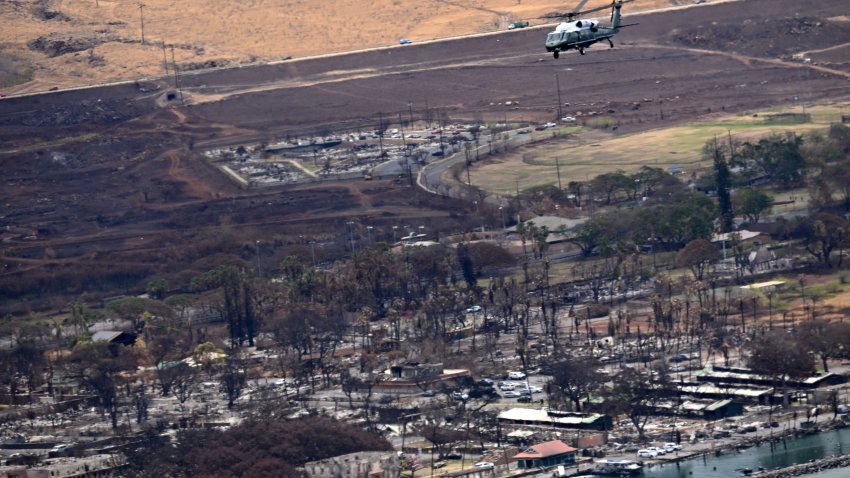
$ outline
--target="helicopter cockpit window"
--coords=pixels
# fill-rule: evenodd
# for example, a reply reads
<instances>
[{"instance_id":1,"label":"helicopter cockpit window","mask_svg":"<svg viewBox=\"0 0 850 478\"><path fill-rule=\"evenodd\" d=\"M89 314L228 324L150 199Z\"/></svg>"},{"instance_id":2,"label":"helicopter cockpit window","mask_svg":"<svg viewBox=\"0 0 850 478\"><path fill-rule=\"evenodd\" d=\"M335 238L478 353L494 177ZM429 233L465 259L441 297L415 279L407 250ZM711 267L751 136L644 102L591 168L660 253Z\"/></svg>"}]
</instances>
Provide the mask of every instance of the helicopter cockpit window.
<instances>
[{"instance_id":1,"label":"helicopter cockpit window","mask_svg":"<svg viewBox=\"0 0 850 478\"><path fill-rule=\"evenodd\" d=\"M557 41L559 38L560 34L558 33L551 33L547 35L547 42Z\"/></svg>"}]
</instances>

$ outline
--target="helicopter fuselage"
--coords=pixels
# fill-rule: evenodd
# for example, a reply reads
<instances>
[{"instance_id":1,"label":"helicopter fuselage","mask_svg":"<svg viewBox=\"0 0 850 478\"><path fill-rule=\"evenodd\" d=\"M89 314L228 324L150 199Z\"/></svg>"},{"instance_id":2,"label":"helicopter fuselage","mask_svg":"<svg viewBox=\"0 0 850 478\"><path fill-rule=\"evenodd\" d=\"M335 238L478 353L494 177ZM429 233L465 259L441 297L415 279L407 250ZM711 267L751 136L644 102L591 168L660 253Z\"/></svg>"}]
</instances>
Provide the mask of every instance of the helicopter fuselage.
<instances>
[{"instance_id":1,"label":"helicopter fuselage","mask_svg":"<svg viewBox=\"0 0 850 478\"><path fill-rule=\"evenodd\" d=\"M607 27L594 26L587 28L575 28L569 29L563 28L559 28L548 34L545 45L547 52L559 52L566 51L571 49L582 50L597 42L609 39L615 35L615 29ZM571 22L573 24L582 22Z\"/></svg>"},{"instance_id":2,"label":"helicopter fuselage","mask_svg":"<svg viewBox=\"0 0 850 478\"><path fill-rule=\"evenodd\" d=\"M555 29L547 35L545 46L548 52L553 53L554 57L558 58L560 52L572 49L578 50L583 55L585 49L600 41L607 41L613 49L611 38L618 33L621 25L621 5L629 0L622 0L612 4L611 26L607 27L600 26L596 20L571 20L560 23Z\"/></svg>"}]
</instances>

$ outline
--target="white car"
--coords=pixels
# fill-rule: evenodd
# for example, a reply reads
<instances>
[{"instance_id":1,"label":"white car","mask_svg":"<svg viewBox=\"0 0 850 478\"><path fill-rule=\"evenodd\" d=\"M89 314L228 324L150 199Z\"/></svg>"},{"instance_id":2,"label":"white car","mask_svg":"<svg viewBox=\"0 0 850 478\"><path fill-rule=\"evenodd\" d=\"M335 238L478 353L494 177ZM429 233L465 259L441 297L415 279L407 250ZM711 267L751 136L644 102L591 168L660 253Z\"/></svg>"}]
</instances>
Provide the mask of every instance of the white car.
<instances>
[{"instance_id":1,"label":"white car","mask_svg":"<svg viewBox=\"0 0 850 478\"><path fill-rule=\"evenodd\" d=\"M663 445L663 449L669 453L676 451L681 450L682 447L676 443L668 442Z\"/></svg>"},{"instance_id":2,"label":"white car","mask_svg":"<svg viewBox=\"0 0 850 478\"><path fill-rule=\"evenodd\" d=\"M491 469L495 467L494 463L490 462L479 462L474 464L475 467L479 469Z\"/></svg>"},{"instance_id":3,"label":"white car","mask_svg":"<svg viewBox=\"0 0 850 478\"><path fill-rule=\"evenodd\" d=\"M658 456L665 455L667 452L668 451L663 448L659 447L648 447L648 449L655 451Z\"/></svg>"},{"instance_id":4,"label":"white car","mask_svg":"<svg viewBox=\"0 0 850 478\"><path fill-rule=\"evenodd\" d=\"M500 385L499 388L504 391L512 391L516 388L515 387L513 384L509 383L504 383Z\"/></svg>"},{"instance_id":5,"label":"white car","mask_svg":"<svg viewBox=\"0 0 850 478\"><path fill-rule=\"evenodd\" d=\"M547 128L553 128L557 126L557 124L553 122L549 122L544 125Z\"/></svg>"},{"instance_id":6,"label":"white car","mask_svg":"<svg viewBox=\"0 0 850 478\"><path fill-rule=\"evenodd\" d=\"M480 312L482 309L482 307L478 305L473 305L465 310L466 313L473 313Z\"/></svg>"},{"instance_id":7,"label":"white car","mask_svg":"<svg viewBox=\"0 0 850 478\"><path fill-rule=\"evenodd\" d=\"M637 456L640 458L654 458L658 456L657 452L653 449L642 449L637 451Z\"/></svg>"},{"instance_id":8,"label":"white car","mask_svg":"<svg viewBox=\"0 0 850 478\"><path fill-rule=\"evenodd\" d=\"M576 118L572 116L564 116L566 117L562 117L561 120L563 122L575 122L576 120Z\"/></svg>"},{"instance_id":9,"label":"white car","mask_svg":"<svg viewBox=\"0 0 850 478\"><path fill-rule=\"evenodd\" d=\"M501 395L505 398L517 398L521 396L522 395L518 392L510 390L511 391L506 391Z\"/></svg>"},{"instance_id":10,"label":"white car","mask_svg":"<svg viewBox=\"0 0 850 478\"><path fill-rule=\"evenodd\" d=\"M525 379L526 376L525 373L518 371L512 371L508 373L508 379L513 380L520 380Z\"/></svg>"}]
</instances>

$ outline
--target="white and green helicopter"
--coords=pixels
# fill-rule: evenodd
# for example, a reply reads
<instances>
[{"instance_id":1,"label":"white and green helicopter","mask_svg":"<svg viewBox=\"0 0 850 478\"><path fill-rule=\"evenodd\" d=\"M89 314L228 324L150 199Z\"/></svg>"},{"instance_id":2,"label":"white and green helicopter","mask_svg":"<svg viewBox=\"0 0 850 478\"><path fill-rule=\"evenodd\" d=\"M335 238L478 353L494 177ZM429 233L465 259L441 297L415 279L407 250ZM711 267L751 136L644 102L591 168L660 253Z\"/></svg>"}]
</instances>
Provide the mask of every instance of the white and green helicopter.
<instances>
[{"instance_id":1,"label":"white and green helicopter","mask_svg":"<svg viewBox=\"0 0 850 478\"><path fill-rule=\"evenodd\" d=\"M558 59L560 52L576 49L581 55L585 55L585 49L600 41L607 40L612 49L614 45L611 38L618 33L620 28L627 26L632 26L636 24L621 25L621 8L623 4L634 0L612 0L612 4L580 12L579 9L583 7L587 0L582 0L574 10L568 13L551 13L542 18L566 18L566 20L559 24L556 29L548 34L545 45L547 51L553 53L554 58ZM607 9L611 7L611 27L600 26L598 21L592 20L574 20L575 17L602 10Z\"/></svg>"}]
</instances>

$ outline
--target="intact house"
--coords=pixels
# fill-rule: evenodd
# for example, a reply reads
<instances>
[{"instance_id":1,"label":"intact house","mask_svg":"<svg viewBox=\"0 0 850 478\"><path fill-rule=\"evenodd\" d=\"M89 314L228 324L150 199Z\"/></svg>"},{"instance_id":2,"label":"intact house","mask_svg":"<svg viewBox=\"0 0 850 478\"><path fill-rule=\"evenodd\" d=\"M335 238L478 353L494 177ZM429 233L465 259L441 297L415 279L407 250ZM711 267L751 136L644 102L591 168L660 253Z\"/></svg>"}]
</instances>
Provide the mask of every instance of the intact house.
<instances>
[{"instance_id":1,"label":"intact house","mask_svg":"<svg viewBox=\"0 0 850 478\"><path fill-rule=\"evenodd\" d=\"M555 440L534 445L515 455L512 459L517 462L517 466L522 469L549 467L559 465L571 465L576 463L576 454L578 450L559 440Z\"/></svg>"}]
</instances>

